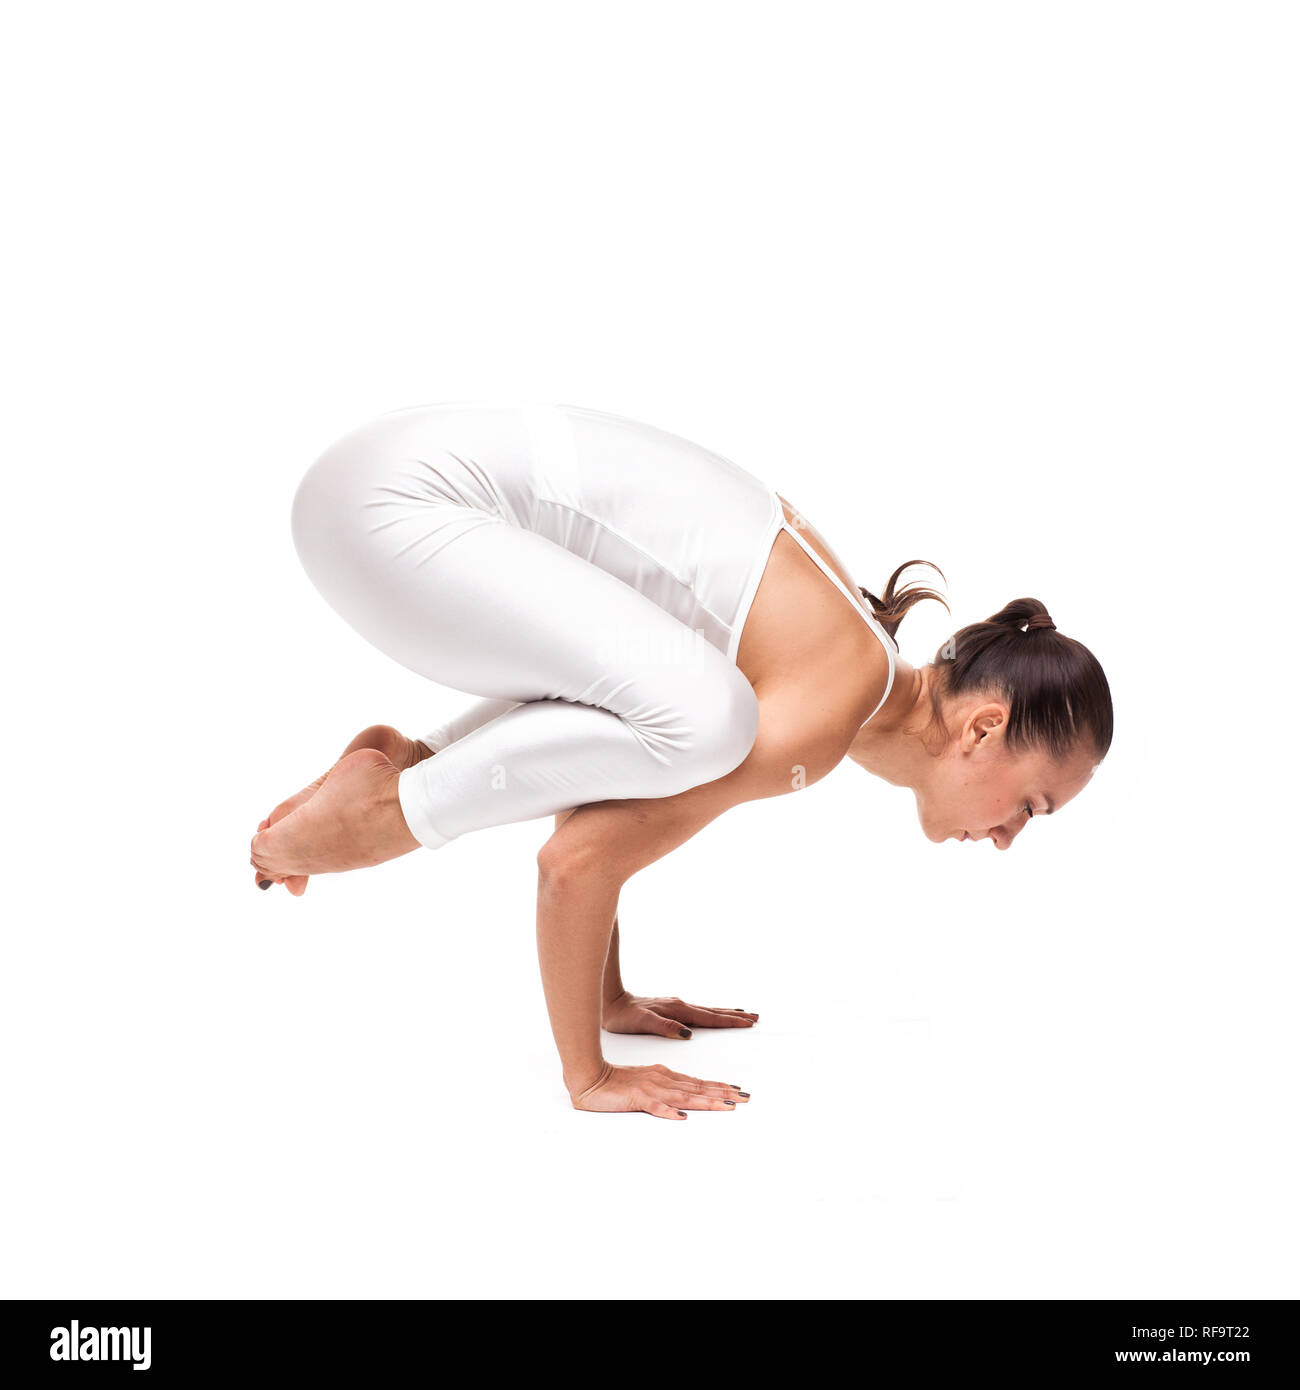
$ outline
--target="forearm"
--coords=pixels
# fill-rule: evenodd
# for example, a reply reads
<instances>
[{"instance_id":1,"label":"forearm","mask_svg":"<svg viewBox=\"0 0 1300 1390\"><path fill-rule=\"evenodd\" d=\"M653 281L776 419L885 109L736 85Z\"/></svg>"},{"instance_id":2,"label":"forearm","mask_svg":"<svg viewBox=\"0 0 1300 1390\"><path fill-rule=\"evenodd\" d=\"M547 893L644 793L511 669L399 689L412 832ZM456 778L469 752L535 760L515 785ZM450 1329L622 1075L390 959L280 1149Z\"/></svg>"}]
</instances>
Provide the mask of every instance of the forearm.
<instances>
[{"instance_id":1,"label":"forearm","mask_svg":"<svg viewBox=\"0 0 1300 1390\"><path fill-rule=\"evenodd\" d=\"M601 1021L604 983L612 929L618 898L619 882L603 874L581 870L549 873L544 870L539 877L537 929L538 953L546 1002L554 1038L561 1058L565 1085L573 1096L599 1079L605 1067L601 1046Z\"/></svg>"},{"instance_id":2,"label":"forearm","mask_svg":"<svg viewBox=\"0 0 1300 1390\"><path fill-rule=\"evenodd\" d=\"M622 996L625 992L621 976L619 952L619 927L616 903L605 963L602 990L602 1004L607 1006ZM574 812L571 810L558 813L555 818L555 827L557 831Z\"/></svg>"}]
</instances>

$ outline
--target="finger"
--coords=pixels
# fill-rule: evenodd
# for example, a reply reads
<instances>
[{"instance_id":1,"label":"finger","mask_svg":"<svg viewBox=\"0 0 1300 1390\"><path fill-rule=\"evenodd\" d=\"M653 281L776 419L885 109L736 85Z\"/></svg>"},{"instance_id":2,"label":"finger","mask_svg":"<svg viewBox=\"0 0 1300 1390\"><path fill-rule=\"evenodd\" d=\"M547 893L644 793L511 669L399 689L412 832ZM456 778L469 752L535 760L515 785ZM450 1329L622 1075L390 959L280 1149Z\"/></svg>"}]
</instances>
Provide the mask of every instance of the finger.
<instances>
[{"instance_id":1,"label":"finger","mask_svg":"<svg viewBox=\"0 0 1300 1390\"><path fill-rule=\"evenodd\" d=\"M675 1019L666 1016L653 1010L646 1009L644 1012L646 1025L643 1031L650 1034L668 1037L690 1039L691 1032Z\"/></svg>"},{"instance_id":2,"label":"finger","mask_svg":"<svg viewBox=\"0 0 1300 1390\"><path fill-rule=\"evenodd\" d=\"M714 1085L702 1083L675 1082L676 1088L690 1093L731 1099L735 1099L739 1093L738 1088L725 1085Z\"/></svg>"},{"instance_id":3,"label":"finger","mask_svg":"<svg viewBox=\"0 0 1300 1390\"><path fill-rule=\"evenodd\" d=\"M707 1080L672 1071L663 1067L664 1075L671 1080L731 1090L739 1089L730 1084L717 1081Z\"/></svg>"},{"instance_id":4,"label":"finger","mask_svg":"<svg viewBox=\"0 0 1300 1390\"><path fill-rule=\"evenodd\" d=\"M702 1094L683 1090L670 1093L668 1099L680 1109L711 1110L717 1111L734 1109L736 1104L734 1100L717 1095Z\"/></svg>"},{"instance_id":5,"label":"finger","mask_svg":"<svg viewBox=\"0 0 1300 1390\"><path fill-rule=\"evenodd\" d=\"M656 1001L657 1009L661 1015L674 1019L686 1026L738 1026L734 1023L720 1024L714 1020L721 1017L729 1020L737 1018L756 1021L759 1015L740 1009L716 1008L708 1006L696 1006L677 998Z\"/></svg>"},{"instance_id":6,"label":"finger","mask_svg":"<svg viewBox=\"0 0 1300 1390\"><path fill-rule=\"evenodd\" d=\"M689 1006L684 1011L680 1021L693 1027L726 1028L740 1028L752 1026L756 1016L738 1014L734 1011L711 1009L703 1007Z\"/></svg>"},{"instance_id":7,"label":"finger","mask_svg":"<svg viewBox=\"0 0 1300 1390\"><path fill-rule=\"evenodd\" d=\"M667 1072L665 1080L676 1083L679 1090L692 1091L700 1095L710 1095L733 1101L738 1105L748 1104L749 1093L727 1081L702 1081L693 1076L684 1076L679 1072ZM695 1091L698 1086L701 1090Z\"/></svg>"},{"instance_id":8,"label":"finger","mask_svg":"<svg viewBox=\"0 0 1300 1390\"><path fill-rule=\"evenodd\" d=\"M644 1112L658 1117L671 1120L683 1120L687 1118L683 1110L656 1099L657 1100L646 1100L641 1107Z\"/></svg>"},{"instance_id":9,"label":"finger","mask_svg":"<svg viewBox=\"0 0 1300 1390\"><path fill-rule=\"evenodd\" d=\"M729 1102L736 1104L746 1104L749 1099L749 1094L734 1086L710 1085L703 1083L692 1085L685 1083L677 1083L679 1090L708 1099Z\"/></svg>"}]
</instances>

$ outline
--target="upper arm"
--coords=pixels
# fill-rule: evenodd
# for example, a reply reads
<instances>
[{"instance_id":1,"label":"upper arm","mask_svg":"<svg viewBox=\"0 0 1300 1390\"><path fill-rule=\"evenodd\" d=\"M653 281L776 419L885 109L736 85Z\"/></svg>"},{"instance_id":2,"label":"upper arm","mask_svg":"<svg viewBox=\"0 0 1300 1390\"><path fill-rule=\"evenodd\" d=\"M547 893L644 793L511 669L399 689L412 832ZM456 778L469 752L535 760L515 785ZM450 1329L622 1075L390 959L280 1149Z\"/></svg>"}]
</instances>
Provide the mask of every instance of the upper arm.
<instances>
[{"instance_id":1,"label":"upper arm","mask_svg":"<svg viewBox=\"0 0 1300 1390\"><path fill-rule=\"evenodd\" d=\"M576 862L622 882L685 842L724 811L748 798L736 794L732 775L669 797L610 800L582 805L569 814L542 848L537 859L543 871L554 871Z\"/></svg>"},{"instance_id":2,"label":"upper arm","mask_svg":"<svg viewBox=\"0 0 1300 1390\"><path fill-rule=\"evenodd\" d=\"M609 800L584 805L571 812L546 843L537 857L543 870L576 862L623 881L684 843L723 812L742 802L780 795L820 779L840 760L819 741L792 739L773 702L760 699L760 728L751 751L739 766L721 778L669 797Z\"/></svg>"}]
</instances>

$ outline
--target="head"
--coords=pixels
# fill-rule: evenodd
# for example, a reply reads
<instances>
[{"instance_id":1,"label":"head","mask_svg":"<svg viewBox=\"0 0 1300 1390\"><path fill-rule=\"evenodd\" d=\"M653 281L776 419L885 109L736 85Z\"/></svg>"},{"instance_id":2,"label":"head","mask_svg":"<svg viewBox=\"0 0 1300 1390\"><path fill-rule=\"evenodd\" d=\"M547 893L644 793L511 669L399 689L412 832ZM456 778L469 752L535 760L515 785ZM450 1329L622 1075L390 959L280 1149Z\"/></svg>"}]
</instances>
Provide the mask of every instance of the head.
<instances>
[{"instance_id":1,"label":"head","mask_svg":"<svg viewBox=\"0 0 1300 1390\"><path fill-rule=\"evenodd\" d=\"M1016 599L984 622L966 626L945 642L923 673L930 693L931 722L923 737L931 758L914 788L922 827L929 840L991 839L998 849L1007 849L1032 818L1059 810L1082 790L1109 749L1114 723L1108 682L1097 659L1081 643L1058 632L1044 605L1034 598Z\"/></svg>"}]
</instances>

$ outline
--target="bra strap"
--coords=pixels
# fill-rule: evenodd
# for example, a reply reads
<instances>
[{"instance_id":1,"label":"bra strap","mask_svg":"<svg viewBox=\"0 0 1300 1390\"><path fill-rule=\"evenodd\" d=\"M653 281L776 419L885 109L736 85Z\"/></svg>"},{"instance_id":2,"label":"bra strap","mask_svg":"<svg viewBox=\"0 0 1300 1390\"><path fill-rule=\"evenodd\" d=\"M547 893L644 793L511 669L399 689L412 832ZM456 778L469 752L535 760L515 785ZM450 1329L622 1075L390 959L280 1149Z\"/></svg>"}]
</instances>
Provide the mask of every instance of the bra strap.
<instances>
[{"instance_id":1,"label":"bra strap","mask_svg":"<svg viewBox=\"0 0 1300 1390\"><path fill-rule=\"evenodd\" d=\"M787 520L783 520L782 529L788 532L850 602L880 641L887 655L889 671L885 689L877 705L864 723L869 723L890 694L895 676L897 644L888 636L875 617L864 608L860 599L855 599L839 577L805 539Z\"/></svg>"}]
</instances>

